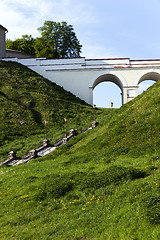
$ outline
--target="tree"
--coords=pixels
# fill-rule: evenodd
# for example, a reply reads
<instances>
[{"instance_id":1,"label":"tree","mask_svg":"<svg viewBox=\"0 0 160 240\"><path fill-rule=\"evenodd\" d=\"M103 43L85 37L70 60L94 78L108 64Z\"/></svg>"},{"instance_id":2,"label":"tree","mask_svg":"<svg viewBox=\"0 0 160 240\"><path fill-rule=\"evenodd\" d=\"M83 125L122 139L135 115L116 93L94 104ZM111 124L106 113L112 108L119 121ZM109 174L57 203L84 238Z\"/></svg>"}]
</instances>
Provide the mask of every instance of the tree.
<instances>
[{"instance_id":1,"label":"tree","mask_svg":"<svg viewBox=\"0 0 160 240\"><path fill-rule=\"evenodd\" d=\"M17 50L23 52L30 54L35 55L35 48L34 50L35 39L30 35L22 35L22 38L17 39L13 41L11 40L7 40L6 43L6 48L9 49Z\"/></svg>"},{"instance_id":2,"label":"tree","mask_svg":"<svg viewBox=\"0 0 160 240\"><path fill-rule=\"evenodd\" d=\"M37 29L41 32L41 37L36 39L34 48L35 48L36 55L37 57L56 58L65 58L76 57L80 57L80 54L82 46L77 38L72 25L67 25L67 23L65 22L61 22L45 21L44 26Z\"/></svg>"},{"instance_id":3,"label":"tree","mask_svg":"<svg viewBox=\"0 0 160 240\"><path fill-rule=\"evenodd\" d=\"M61 22L45 21L44 26L37 29L41 32L41 37L37 38L34 39L31 35L22 35L22 38L19 38L13 41L11 40L7 40L6 43L6 48L9 49L17 50L22 52L34 55L37 57L56 58L61 58L80 57L80 54L82 46L77 38L72 25L67 25L67 23L65 22Z\"/></svg>"}]
</instances>

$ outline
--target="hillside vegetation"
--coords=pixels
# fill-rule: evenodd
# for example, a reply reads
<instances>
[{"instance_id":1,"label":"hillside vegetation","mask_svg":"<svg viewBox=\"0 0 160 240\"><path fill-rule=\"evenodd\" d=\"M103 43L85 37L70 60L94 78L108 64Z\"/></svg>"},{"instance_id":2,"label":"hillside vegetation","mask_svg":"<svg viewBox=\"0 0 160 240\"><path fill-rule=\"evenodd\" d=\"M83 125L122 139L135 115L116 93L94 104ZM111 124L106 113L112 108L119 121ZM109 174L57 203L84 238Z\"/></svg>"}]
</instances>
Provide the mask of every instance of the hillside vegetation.
<instances>
[{"instance_id":1,"label":"hillside vegetation","mask_svg":"<svg viewBox=\"0 0 160 240\"><path fill-rule=\"evenodd\" d=\"M79 131L85 130L93 122L93 109L83 101L66 91L61 87L51 82L24 66L13 62L8 62L0 61L0 123L0 146L3 146L0 151L0 159L3 159L9 151L14 150L20 155L25 153L31 148L35 148L40 145L45 137L45 131L44 120L47 119L48 123L47 127L48 131L48 137L52 142L52 143L63 137L65 133L64 117L68 117L68 130L75 127ZM103 111L99 111L100 114Z\"/></svg>"},{"instance_id":2,"label":"hillside vegetation","mask_svg":"<svg viewBox=\"0 0 160 240\"><path fill-rule=\"evenodd\" d=\"M33 160L26 164L15 167L7 167L5 166L0 169L1 174L0 181L0 239L45 239L96 240L160 240L160 165L159 161L160 153L160 140L159 136L160 130L160 82L157 82L145 92L129 103L124 105L119 109L115 110L112 117L110 109L96 110L96 117L99 124L96 128L85 133L80 134L61 147L44 157ZM92 119L92 108L77 100L69 101L70 102L81 109L81 113L77 110L73 123L85 126L76 116L86 116L86 126ZM60 115L54 128L61 129L61 115ZM17 146L23 140L23 133L17 141ZM37 124L40 131L45 127ZM28 134L33 138L31 129ZM42 80L46 83L53 85L46 80ZM63 92L63 100L65 97L65 92ZM39 132L36 132L36 136L39 136ZM62 102L62 109L65 109ZM4 145L0 147L4 150ZM50 128L51 132L55 130ZM29 70L29 74L33 74ZM40 113L44 116L39 109Z\"/></svg>"}]
</instances>

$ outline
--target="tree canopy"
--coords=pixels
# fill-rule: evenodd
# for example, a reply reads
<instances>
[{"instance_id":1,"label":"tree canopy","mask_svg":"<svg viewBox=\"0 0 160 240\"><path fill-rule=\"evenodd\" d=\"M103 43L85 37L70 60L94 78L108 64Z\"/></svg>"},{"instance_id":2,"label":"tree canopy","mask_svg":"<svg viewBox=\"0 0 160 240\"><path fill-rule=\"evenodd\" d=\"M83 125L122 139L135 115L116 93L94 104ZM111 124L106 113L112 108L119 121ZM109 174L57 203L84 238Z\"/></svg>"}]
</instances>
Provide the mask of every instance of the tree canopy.
<instances>
[{"instance_id":1,"label":"tree canopy","mask_svg":"<svg viewBox=\"0 0 160 240\"><path fill-rule=\"evenodd\" d=\"M63 22L45 21L43 26L39 28L38 29L42 37L38 37L34 39L31 35L22 35L22 38L17 39L13 41L11 40L7 40L6 43L6 47L10 49L17 50L30 54L34 54L36 57L57 58L63 58L80 57L81 50L82 46L79 41L75 33L72 25L68 25L67 22Z\"/></svg>"},{"instance_id":2,"label":"tree canopy","mask_svg":"<svg viewBox=\"0 0 160 240\"><path fill-rule=\"evenodd\" d=\"M15 40L14 41L10 40L7 39L6 44L6 48L9 49L21 51L29 54L35 55L35 51L34 47L35 43L35 39L30 35L22 35L22 38L19 38Z\"/></svg>"}]
</instances>

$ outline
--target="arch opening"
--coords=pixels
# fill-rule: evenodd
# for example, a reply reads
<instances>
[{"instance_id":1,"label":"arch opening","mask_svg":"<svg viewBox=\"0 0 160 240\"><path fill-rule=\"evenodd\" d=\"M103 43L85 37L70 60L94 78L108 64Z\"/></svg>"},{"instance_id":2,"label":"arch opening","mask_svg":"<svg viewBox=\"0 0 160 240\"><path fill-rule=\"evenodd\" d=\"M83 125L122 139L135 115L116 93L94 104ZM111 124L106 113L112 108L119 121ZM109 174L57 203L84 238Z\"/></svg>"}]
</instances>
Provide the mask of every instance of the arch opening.
<instances>
[{"instance_id":1,"label":"arch opening","mask_svg":"<svg viewBox=\"0 0 160 240\"><path fill-rule=\"evenodd\" d=\"M139 95L145 91L157 81L151 80L146 80L142 82L139 84L138 92L138 96Z\"/></svg>"},{"instance_id":2,"label":"arch opening","mask_svg":"<svg viewBox=\"0 0 160 240\"><path fill-rule=\"evenodd\" d=\"M110 74L106 74L101 76L96 79L93 85L93 104L94 104L98 107L106 108L110 108L111 106L111 102L113 102L113 106L114 108L118 108L122 106L122 95L123 87L122 83L119 79L119 78L114 75Z\"/></svg>"},{"instance_id":3,"label":"arch opening","mask_svg":"<svg viewBox=\"0 0 160 240\"><path fill-rule=\"evenodd\" d=\"M140 78L140 79L138 83L139 88L138 89L138 94L140 94L144 91L146 90L156 82L159 80L160 80L160 74L156 72L150 72L145 74Z\"/></svg>"}]
</instances>

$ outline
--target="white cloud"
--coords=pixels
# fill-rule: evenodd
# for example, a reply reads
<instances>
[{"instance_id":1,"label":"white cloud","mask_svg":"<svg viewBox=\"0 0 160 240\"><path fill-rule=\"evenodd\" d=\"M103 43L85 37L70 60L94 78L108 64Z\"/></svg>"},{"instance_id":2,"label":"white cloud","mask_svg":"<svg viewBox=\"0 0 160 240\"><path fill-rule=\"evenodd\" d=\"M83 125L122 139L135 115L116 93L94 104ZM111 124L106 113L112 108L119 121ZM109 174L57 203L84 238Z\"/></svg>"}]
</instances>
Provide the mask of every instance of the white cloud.
<instances>
[{"instance_id":1,"label":"white cloud","mask_svg":"<svg viewBox=\"0 0 160 240\"><path fill-rule=\"evenodd\" d=\"M7 33L7 38L14 39L20 37L24 34L31 34L36 37L38 34L37 28L43 25L45 20L58 21L66 21L76 27L93 23L95 22L95 18L91 11L88 10L92 8L86 3L78 2L74 0L26 0L12 0L14 1L6 0L1 0L0 13L0 23L9 30L8 35Z\"/></svg>"},{"instance_id":2,"label":"white cloud","mask_svg":"<svg viewBox=\"0 0 160 240\"><path fill-rule=\"evenodd\" d=\"M52 8L56 9L56 2L53 2L41 0L42 1L34 0L35 1L29 0L26 1L22 0L15 0L11 2L7 0L2 0L0 11L0 23L4 26L9 30L7 37L13 39L17 38L22 36L22 34L31 34L36 35L38 34L37 29L39 27L43 24L46 19L48 15L48 11L51 14L50 12Z\"/></svg>"},{"instance_id":3,"label":"white cloud","mask_svg":"<svg viewBox=\"0 0 160 240\"><path fill-rule=\"evenodd\" d=\"M114 56L111 49L106 49L102 47L98 46L94 44L90 46L90 43L95 36L95 33L92 33L92 28L97 22L92 5L86 1L82 1L78 2L74 0L27 0L1 0L0 13L0 24L1 24L8 29L7 38L13 40L19 38L25 34L31 35L34 37L40 36L37 28L43 26L45 20L56 21L67 21L68 24L72 24L77 36L81 43L84 45L83 50L82 55L89 58L102 57L109 57ZM81 42L84 38L84 43Z\"/></svg>"}]
</instances>

